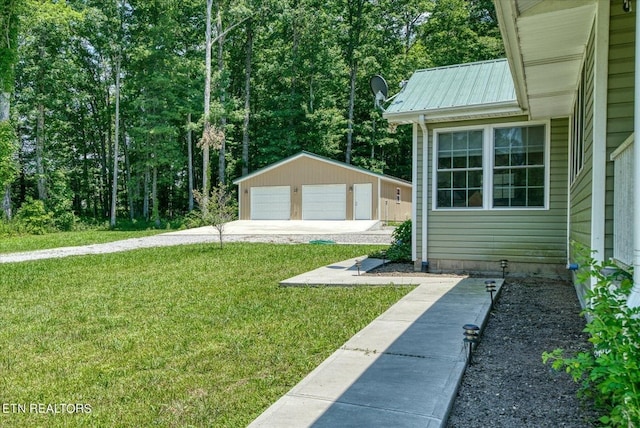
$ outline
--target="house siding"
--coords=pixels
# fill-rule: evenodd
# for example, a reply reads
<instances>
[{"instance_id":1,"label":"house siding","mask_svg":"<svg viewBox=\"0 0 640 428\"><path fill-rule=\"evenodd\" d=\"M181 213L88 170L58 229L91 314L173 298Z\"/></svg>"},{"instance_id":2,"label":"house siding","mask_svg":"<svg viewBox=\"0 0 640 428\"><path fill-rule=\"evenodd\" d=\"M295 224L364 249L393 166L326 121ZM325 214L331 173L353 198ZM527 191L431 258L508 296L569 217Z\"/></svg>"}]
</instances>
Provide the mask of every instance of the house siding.
<instances>
[{"instance_id":1,"label":"house siding","mask_svg":"<svg viewBox=\"0 0 640 428\"><path fill-rule=\"evenodd\" d=\"M593 101L594 83L594 66L595 46L594 34L593 30L586 51L586 56L584 66L584 75L585 79L583 135L584 147L584 166L570 187L570 228L569 239L587 248L591 246L592 184L593 158L593 123L594 105ZM572 253L570 258L574 259L575 255Z\"/></svg>"},{"instance_id":2,"label":"house siding","mask_svg":"<svg viewBox=\"0 0 640 428\"><path fill-rule=\"evenodd\" d=\"M418 132L418 179L420 184L426 169L429 178L427 203L428 217L428 235L427 239L429 267L430 271L500 271L500 259L508 259L511 272L533 273L564 274L564 265L566 261L566 234L568 142L568 119L551 120L549 210L516 209L460 211L431 209L432 189L432 161L426 168L421 164L423 157L421 142L423 137ZM488 124L526 121L526 117L432 124L429 129L429 159L432 159L434 130L462 126L483 126ZM418 205L417 238L421 238L422 215L424 204L421 200ZM421 242L417 247L420 259ZM418 197L422 194L419 188Z\"/></svg>"},{"instance_id":3,"label":"house siding","mask_svg":"<svg viewBox=\"0 0 640 428\"><path fill-rule=\"evenodd\" d=\"M609 27L610 45L608 66L607 99L606 113L607 117L607 153L605 215L605 254L601 256L606 259L613 257L613 200L614 174L613 163L607 158L633 131L634 61L635 18L633 14L623 12L621 8L612 8ZM587 97L584 138L585 150L585 166L571 187L570 239L589 249L591 242L592 170L593 162L593 126L594 106L593 102L594 36L592 31L585 60Z\"/></svg>"},{"instance_id":4,"label":"house siding","mask_svg":"<svg viewBox=\"0 0 640 428\"><path fill-rule=\"evenodd\" d=\"M609 24L609 44L607 82L607 99L606 112L594 111L600 106L594 106L593 99L589 98L585 120L584 142L586 150L584 168L570 189L571 206L570 217L570 239L589 249L591 244L591 223L593 148L593 114L606 114L606 147L607 157L606 162L604 246L605 254L601 255L602 259L607 260L613 256L613 231L614 205L613 196L614 184L614 165L609 159L612 152L621 145L634 130L634 88L635 38L635 13L625 13L622 8L612 7L610 11ZM592 97L593 88L595 48L594 31L592 31L585 60L587 93ZM576 283L577 292L584 307L584 295L590 284ZM571 253L572 261L576 261L576 255Z\"/></svg>"},{"instance_id":5,"label":"house siding","mask_svg":"<svg viewBox=\"0 0 640 428\"><path fill-rule=\"evenodd\" d=\"M625 13L622 8L612 7L611 10L609 35L610 41L608 81L607 124L607 152L605 224L605 255L606 259L613 257L613 228L614 206L613 196L614 190L614 167L613 162L609 160L610 154L624 142L634 130L634 84L635 50L635 13Z\"/></svg>"}]
</instances>

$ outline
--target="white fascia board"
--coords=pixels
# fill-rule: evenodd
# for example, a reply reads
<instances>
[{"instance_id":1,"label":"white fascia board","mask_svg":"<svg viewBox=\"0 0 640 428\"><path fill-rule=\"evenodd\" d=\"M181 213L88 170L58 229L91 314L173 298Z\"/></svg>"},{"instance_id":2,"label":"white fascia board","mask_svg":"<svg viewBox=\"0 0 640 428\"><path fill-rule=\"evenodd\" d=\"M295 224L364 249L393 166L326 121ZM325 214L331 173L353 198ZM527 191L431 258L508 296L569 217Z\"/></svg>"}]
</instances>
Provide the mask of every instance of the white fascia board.
<instances>
[{"instance_id":1,"label":"white fascia board","mask_svg":"<svg viewBox=\"0 0 640 428\"><path fill-rule=\"evenodd\" d=\"M386 114L382 116L392 123L401 124L420 123L420 117L423 116L426 123L467 120L497 117L507 117L527 114L517 103L509 102L508 103L490 104L479 106L471 106L407 112Z\"/></svg>"},{"instance_id":2,"label":"white fascia board","mask_svg":"<svg viewBox=\"0 0 640 428\"><path fill-rule=\"evenodd\" d=\"M527 90L524 67L517 25L517 19L518 13L515 1L494 0L494 4L498 21L499 27L502 37L506 55L516 91L516 97L525 112L529 110L529 102L527 94Z\"/></svg>"}]
</instances>

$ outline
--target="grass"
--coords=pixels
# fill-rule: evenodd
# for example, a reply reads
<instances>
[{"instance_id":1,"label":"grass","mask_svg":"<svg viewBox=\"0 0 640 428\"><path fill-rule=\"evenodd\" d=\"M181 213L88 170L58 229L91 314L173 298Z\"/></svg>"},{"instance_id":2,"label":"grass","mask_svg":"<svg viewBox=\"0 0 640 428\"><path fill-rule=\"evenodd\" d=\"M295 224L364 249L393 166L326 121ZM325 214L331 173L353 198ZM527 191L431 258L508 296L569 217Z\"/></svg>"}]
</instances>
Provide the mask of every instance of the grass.
<instances>
[{"instance_id":1,"label":"grass","mask_svg":"<svg viewBox=\"0 0 640 428\"><path fill-rule=\"evenodd\" d=\"M29 235L5 236L0 238L0 254L55 248L60 247L75 246L104 243L109 242L138 237L148 236L166 232L166 230L158 230L151 229L147 230L128 231L108 230L94 230L52 233L41 235Z\"/></svg>"},{"instance_id":2,"label":"grass","mask_svg":"<svg viewBox=\"0 0 640 428\"><path fill-rule=\"evenodd\" d=\"M0 299L4 308L0 313L0 403L26 406L24 411L0 412L0 426L30 427L35 426L186 426L244 427L353 335L409 291L409 287L355 287L279 288L278 281L326 264L371 252L371 246L336 246L252 244L227 244L222 250L216 245L197 245L136 250L131 252L0 265ZM92 413L38 414L29 410L32 403L36 404L88 404Z\"/></svg>"}]
</instances>

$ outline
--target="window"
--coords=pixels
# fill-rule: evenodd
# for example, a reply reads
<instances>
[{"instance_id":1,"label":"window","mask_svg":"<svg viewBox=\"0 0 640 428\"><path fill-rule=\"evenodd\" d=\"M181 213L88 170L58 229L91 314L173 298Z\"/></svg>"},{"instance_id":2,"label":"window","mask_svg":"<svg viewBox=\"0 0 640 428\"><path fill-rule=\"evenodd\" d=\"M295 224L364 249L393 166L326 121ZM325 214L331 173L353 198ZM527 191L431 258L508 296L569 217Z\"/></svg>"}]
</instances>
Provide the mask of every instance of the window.
<instances>
[{"instance_id":1,"label":"window","mask_svg":"<svg viewBox=\"0 0 640 428\"><path fill-rule=\"evenodd\" d=\"M574 106L571 127L571 149L570 172L570 183L573 184L573 183L581 172L584 165L584 159L585 155L584 150L583 130L585 113L585 84L586 74L584 69L583 69L580 83L578 89L576 99Z\"/></svg>"},{"instance_id":2,"label":"window","mask_svg":"<svg viewBox=\"0 0 640 428\"><path fill-rule=\"evenodd\" d=\"M543 207L545 200L545 191L544 187L545 179L544 153L545 143L545 130L543 125L535 126L499 128L494 130L494 140L493 203L493 207Z\"/></svg>"},{"instance_id":3,"label":"window","mask_svg":"<svg viewBox=\"0 0 640 428\"><path fill-rule=\"evenodd\" d=\"M437 166L437 208L465 207L482 207L483 203L483 130L470 130L464 131L442 133L438 135Z\"/></svg>"},{"instance_id":4,"label":"window","mask_svg":"<svg viewBox=\"0 0 640 428\"><path fill-rule=\"evenodd\" d=\"M546 124L525 124L491 125L473 129L436 130L434 134L434 209L480 209L545 208L547 199L547 177L546 156L548 140Z\"/></svg>"}]
</instances>

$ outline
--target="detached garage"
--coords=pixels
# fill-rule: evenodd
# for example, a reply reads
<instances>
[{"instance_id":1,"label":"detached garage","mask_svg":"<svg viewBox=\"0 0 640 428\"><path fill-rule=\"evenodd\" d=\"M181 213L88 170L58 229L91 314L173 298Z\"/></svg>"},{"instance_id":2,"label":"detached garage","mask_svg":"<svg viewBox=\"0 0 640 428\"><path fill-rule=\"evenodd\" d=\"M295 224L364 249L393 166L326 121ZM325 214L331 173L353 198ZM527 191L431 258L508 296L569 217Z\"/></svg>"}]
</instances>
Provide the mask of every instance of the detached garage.
<instances>
[{"instance_id":1,"label":"detached garage","mask_svg":"<svg viewBox=\"0 0 640 428\"><path fill-rule=\"evenodd\" d=\"M239 219L246 220L367 220L402 221L411 218L411 183L403 180L373 172L307 152L302 152L233 181L239 188Z\"/></svg>"}]
</instances>

